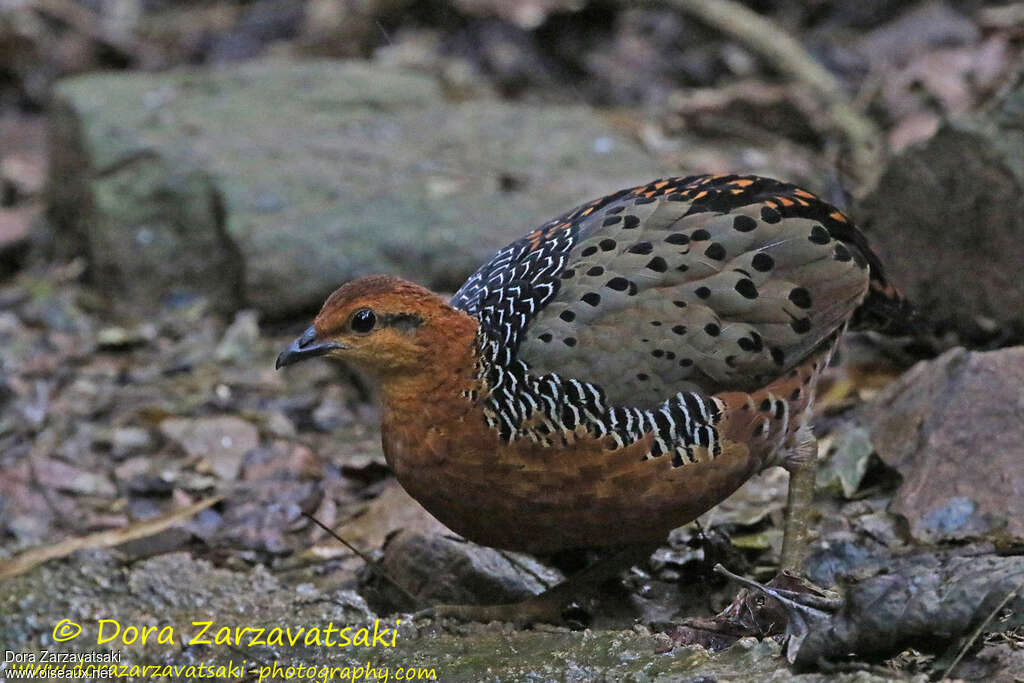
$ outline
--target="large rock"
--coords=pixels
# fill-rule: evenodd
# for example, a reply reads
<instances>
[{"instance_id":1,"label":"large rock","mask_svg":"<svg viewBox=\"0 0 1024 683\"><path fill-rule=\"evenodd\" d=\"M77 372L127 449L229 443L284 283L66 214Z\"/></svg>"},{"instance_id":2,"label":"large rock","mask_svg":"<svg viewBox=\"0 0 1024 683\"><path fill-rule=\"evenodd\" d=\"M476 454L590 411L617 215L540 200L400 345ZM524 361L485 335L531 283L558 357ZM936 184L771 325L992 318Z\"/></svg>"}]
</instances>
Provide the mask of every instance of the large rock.
<instances>
[{"instance_id":1,"label":"large rock","mask_svg":"<svg viewBox=\"0 0 1024 683\"><path fill-rule=\"evenodd\" d=\"M953 326L970 338L978 331L978 316L989 318L1010 329L1024 330L1024 287L1019 286L1024 240L1024 86L1018 86L992 107L971 118L948 122L930 140L911 148L891 162L874 191L857 204L854 214L879 252L892 277L931 322Z\"/></svg>"},{"instance_id":2,"label":"large rock","mask_svg":"<svg viewBox=\"0 0 1024 683\"><path fill-rule=\"evenodd\" d=\"M889 509L907 519L911 535L917 540L929 542L960 540L985 536L1017 543L1024 539L1024 346L983 353L971 353L961 349L953 349L933 361L920 363L883 391L866 409L864 414L877 455L904 477Z\"/></svg>"},{"instance_id":3,"label":"large rock","mask_svg":"<svg viewBox=\"0 0 1024 683\"><path fill-rule=\"evenodd\" d=\"M144 306L179 295L202 294L225 310L250 305L275 318L315 308L329 291L353 276L382 271L408 276L435 288L451 290L496 249L546 219L585 200L659 174L651 159L585 108L510 104L494 101L446 102L434 81L421 75L354 62L275 63L263 62L218 69L157 74L91 75L68 80L56 87L52 121L51 215L69 250L86 249L96 282L120 299Z\"/></svg>"},{"instance_id":4,"label":"large rock","mask_svg":"<svg viewBox=\"0 0 1024 683\"><path fill-rule=\"evenodd\" d=\"M399 610L441 604L502 604L525 600L560 582L564 576L527 555L503 552L496 549L477 545L448 535L418 533L410 530L401 530L387 540L379 567L390 580L386 582L368 571L361 592L373 606ZM405 595L395 589L395 584L402 586ZM410 598L415 599L417 604L410 604Z\"/></svg>"}]
</instances>

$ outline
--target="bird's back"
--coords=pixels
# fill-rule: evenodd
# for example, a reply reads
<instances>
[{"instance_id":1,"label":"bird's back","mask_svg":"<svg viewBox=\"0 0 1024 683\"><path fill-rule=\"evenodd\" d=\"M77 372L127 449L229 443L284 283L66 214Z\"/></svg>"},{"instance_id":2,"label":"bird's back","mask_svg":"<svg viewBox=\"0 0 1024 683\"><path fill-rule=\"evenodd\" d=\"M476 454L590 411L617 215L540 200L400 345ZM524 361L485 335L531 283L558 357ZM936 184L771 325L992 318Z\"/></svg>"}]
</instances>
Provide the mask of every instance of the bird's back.
<instances>
[{"instance_id":1,"label":"bird's back","mask_svg":"<svg viewBox=\"0 0 1024 683\"><path fill-rule=\"evenodd\" d=\"M905 311L901 297L887 282L880 263L864 237L840 211L796 186L757 176L710 175L660 180L595 200L549 222L499 252L461 287L451 304L479 318L482 330L501 346L505 364L520 360L533 375L555 374L601 387L609 404L654 407L679 392L713 393L756 390L793 369L849 322L883 322Z\"/></svg>"}]
</instances>

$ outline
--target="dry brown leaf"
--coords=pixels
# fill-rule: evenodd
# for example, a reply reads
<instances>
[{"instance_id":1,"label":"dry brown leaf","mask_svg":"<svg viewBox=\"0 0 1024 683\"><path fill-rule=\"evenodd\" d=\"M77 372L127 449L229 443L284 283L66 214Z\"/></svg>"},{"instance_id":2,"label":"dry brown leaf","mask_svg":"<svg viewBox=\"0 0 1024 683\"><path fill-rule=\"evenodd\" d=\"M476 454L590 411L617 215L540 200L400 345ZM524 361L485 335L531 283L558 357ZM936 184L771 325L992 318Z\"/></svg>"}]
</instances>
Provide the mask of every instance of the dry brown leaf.
<instances>
[{"instance_id":1,"label":"dry brown leaf","mask_svg":"<svg viewBox=\"0 0 1024 683\"><path fill-rule=\"evenodd\" d=\"M369 503L365 511L336 530L339 536L360 549L367 551L380 547L391 533L403 529L408 529L419 532L446 534L451 532L432 516L404 491L397 481L392 481L379 496ZM334 539L327 539L322 543L312 547L305 553L321 560L348 554L348 550Z\"/></svg>"}]
</instances>

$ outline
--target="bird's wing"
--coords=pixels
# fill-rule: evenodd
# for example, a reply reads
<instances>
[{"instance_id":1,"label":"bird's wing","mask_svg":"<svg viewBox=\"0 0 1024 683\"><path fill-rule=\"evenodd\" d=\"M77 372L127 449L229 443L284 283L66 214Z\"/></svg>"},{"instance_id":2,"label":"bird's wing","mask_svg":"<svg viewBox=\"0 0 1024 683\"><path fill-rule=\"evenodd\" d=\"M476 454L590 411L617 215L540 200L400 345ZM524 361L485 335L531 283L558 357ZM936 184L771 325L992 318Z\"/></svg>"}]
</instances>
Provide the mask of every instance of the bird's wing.
<instances>
[{"instance_id":1,"label":"bird's wing","mask_svg":"<svg viewBox=\"0 0 1024 683\"><path fill-rule=\"evenodd\" d=\"M795 366L849 319L869 289L869 274L886 285L878 261L859 232L840 211L795 186L760 177L728 175L665 179L598 199L544 225L499 252L464 284L451 303L479 318L483 331L501 344L509 362L518 357L535 374L552 373L601 386L612 405L656 406L681 390L708 394L761 387Z\"/></svg>"}]
</instances>

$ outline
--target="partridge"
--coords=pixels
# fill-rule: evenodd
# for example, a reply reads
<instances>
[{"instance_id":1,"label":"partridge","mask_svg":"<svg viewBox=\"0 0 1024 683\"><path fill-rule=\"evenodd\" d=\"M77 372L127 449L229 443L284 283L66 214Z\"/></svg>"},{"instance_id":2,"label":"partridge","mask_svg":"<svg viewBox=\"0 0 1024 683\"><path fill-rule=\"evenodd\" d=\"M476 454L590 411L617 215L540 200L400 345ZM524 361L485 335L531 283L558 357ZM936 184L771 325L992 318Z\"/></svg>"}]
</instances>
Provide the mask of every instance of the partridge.
<instances>
[{"instance_id":1,"label":"partridge","mask_svg":"<svg viewBox=\"0 0 1024 683\"><path fill-rule=\"evenodd\" d=\"M659 180L586 203L543 225L497 252L448 301L420 286L392 276L370 276L347 283L329 296L313 324L277 358L277 368L320 355L357 365L378 384L382 413L382 440L386 460L405 489L444 524L471 541L498 548L543 553L575 548L632 547L663 541L668 532L708 511L766 466L781 465L792 472L782 566L798 568L806 544L808 499L813 489L815 443L808 424L818 380L845 328L885 326L908 311L864 237L843 213L806 190L770 178L739 175L704 175Z\"/></svg>"}]
</instances>

